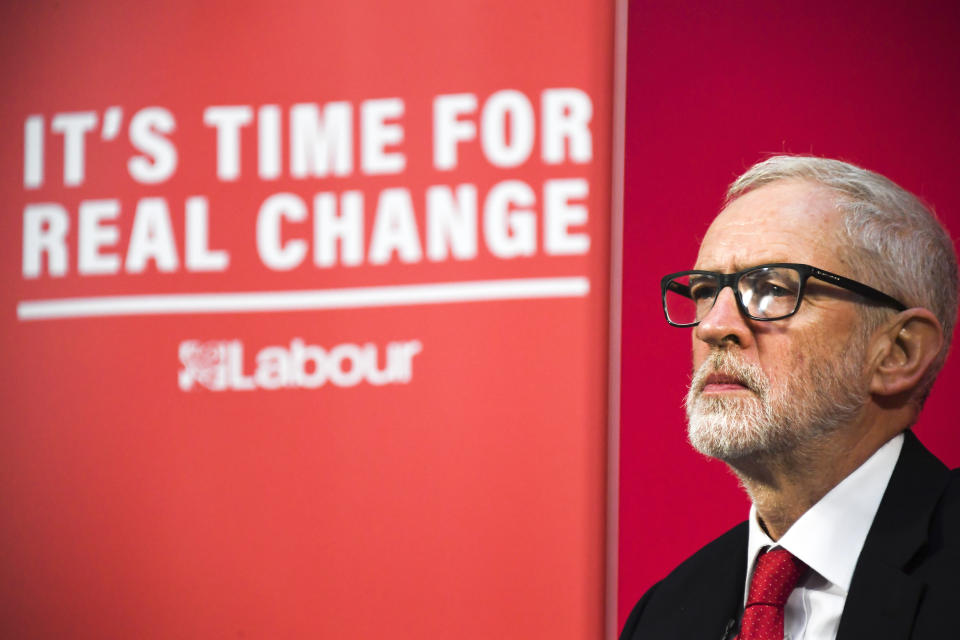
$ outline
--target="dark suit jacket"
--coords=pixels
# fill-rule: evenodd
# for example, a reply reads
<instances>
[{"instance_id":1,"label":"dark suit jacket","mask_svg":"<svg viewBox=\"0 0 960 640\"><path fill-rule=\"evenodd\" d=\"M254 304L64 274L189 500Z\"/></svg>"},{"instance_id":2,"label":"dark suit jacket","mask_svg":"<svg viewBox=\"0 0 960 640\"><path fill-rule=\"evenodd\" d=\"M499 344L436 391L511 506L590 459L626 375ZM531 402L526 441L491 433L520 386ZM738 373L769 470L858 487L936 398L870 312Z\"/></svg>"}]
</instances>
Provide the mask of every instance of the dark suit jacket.
<instances>
[{"instance_id":1,"label":"dark suit jacket","mask_svg":"<svg viewBox=\"0 0 960 640\"><path fill-rule=\"evenodd\" d=\"M837 636L838 640L941 640L960 637L960 469L951 472L907 430L904 445L854 571ZM620 640L719 640L735 632L735 623L741 612L746 570L747 525L745 521L700 550L647 592L636 605L623 628Z\"/></svg>"}]
</instances>

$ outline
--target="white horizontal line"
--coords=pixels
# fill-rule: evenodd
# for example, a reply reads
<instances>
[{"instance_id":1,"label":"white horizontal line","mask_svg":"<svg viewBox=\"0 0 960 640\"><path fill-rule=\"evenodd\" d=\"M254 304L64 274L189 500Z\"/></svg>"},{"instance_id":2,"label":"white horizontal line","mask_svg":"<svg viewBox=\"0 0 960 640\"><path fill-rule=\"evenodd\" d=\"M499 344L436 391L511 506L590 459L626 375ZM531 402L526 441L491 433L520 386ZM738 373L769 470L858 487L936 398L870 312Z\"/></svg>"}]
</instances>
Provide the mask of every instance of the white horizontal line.
<instances>
[{"instance_id":1,"label":"white horizontal line","mask_svg":"<svg viewBox=\"0 0 960 640\"><path fill-rule=\"evenodd\" d=\"M18 319L22 321L63 318L204 313L241 313L358 308L521 299L582 297L588 295L590 283L587 277L511 279L347 288L319 290L133 295L19 301L17 308Z\"/></svg>"}]
</instances>

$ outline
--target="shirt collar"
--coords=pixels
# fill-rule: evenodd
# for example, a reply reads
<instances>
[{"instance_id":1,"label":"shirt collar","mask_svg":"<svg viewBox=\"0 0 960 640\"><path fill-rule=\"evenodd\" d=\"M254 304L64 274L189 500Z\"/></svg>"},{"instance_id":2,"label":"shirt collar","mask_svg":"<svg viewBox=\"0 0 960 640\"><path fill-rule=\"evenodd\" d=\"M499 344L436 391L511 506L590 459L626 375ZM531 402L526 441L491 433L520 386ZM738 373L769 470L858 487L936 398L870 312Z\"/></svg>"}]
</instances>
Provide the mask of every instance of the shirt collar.
<instances>
[{"instance_id":1,"label":"shirt collar","mask_svg":"<svg viewBox=\"0 0 960 640\"><path fill-rule=\"evenodd\" d=\"M748 524L747 577L751 575L758 553L765 547L782 547L804 562L816 572L847 593L857 561L871 525L897 461L903 444L904 436L900 434L884 445L801 516L776 543L760 528L755 506L751 506Z\"/></svg>"}]
</instances>

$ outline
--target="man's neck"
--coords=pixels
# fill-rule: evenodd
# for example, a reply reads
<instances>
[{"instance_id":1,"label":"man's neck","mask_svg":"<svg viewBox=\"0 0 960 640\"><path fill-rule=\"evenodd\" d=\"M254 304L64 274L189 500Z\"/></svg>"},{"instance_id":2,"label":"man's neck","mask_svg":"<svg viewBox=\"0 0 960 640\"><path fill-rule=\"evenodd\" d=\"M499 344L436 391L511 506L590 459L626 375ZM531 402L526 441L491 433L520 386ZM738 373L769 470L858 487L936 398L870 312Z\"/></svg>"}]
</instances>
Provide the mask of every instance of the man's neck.
<instances>
[{"instance_id":1,"label":"man's neck","mask_svg":"<svg viewBox=\"0 0 960 640\"><path fill-rule=\"evenodd\" d=\"M750 458L728 462L756 507L758 516L771 539L777 540L811 507L864 462L885 443L903 429L874 424L872 428L854 429L840 429L829 435L796 447L788 452Z\"/></svg>"}]
</instances>

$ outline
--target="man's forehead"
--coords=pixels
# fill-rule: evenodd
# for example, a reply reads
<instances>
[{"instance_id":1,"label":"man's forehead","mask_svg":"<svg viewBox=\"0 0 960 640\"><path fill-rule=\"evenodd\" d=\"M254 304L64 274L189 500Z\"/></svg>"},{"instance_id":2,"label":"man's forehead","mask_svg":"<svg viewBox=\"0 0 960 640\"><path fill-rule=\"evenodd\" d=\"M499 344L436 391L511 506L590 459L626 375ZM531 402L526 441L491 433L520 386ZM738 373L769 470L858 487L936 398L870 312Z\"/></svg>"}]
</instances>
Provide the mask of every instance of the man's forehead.
<instances>
[{"instance_id":1,"label":"man's forehead","mask_svg":"<svg viewBox=\"0 0 960 640\"><path fill-rule=\"evenodd\" d=\"M767 262L804 262L827 268L833 264L830 256L837 258L840 213L836 206L836 194L827 188L806 181L794 180L782 180L753 190L729 203L714 220L704 237L697 259L697 268L734 271Z\"/></svg>"}]
</instances>

